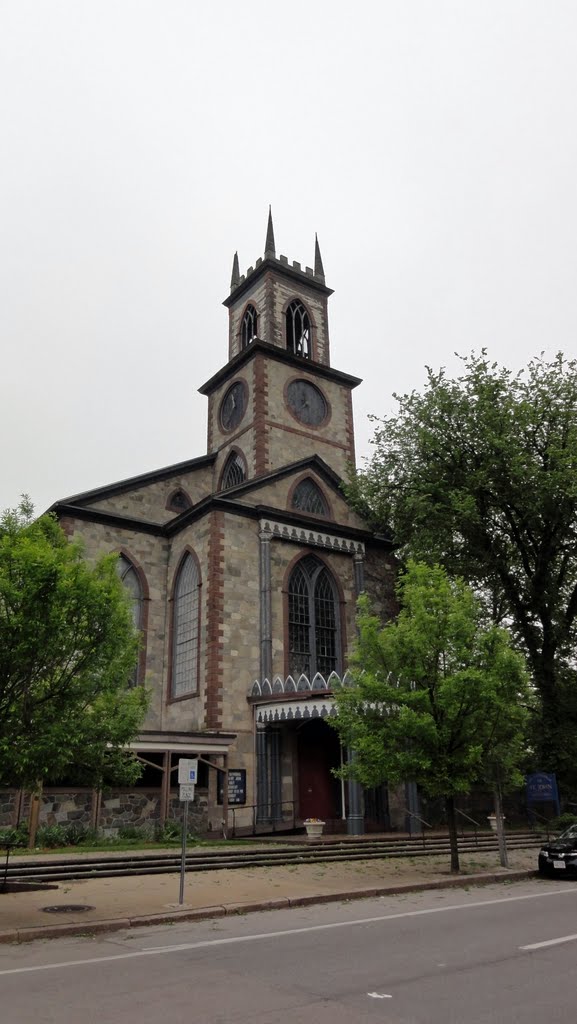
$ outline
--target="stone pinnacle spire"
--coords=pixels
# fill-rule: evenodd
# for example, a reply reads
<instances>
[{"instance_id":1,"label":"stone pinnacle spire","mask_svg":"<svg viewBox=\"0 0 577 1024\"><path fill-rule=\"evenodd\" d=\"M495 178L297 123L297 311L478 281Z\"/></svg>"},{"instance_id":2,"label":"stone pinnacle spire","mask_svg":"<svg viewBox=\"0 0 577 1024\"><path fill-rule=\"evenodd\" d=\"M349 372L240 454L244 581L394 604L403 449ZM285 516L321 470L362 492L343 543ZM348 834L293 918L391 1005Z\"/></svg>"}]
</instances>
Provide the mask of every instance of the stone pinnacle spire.
<instances>
[{"instance_id":1,"label":"stone pinnacle spire","mask_svg":"<svg viewBox=\"0 0 577 1024\"><path fill-rule=\"evenodd\" d=\"M237 286L240 282L240 274L239 267L238 252L235 252L233 260L232 272L231 279L230 287L232 292Z\"/></svg>"},{"instance_id":2,"label":"stone pinnacle spire","mask_svg":"<svg viewBox=\"0 0 577 1024\"><path fill-rule=\"evenodd\" d=\"M325 276L324 271L318 240L317 234L315 232L315 246L314 269L314 273L315 277L319 277L324 281Z\"/></svg>"},{"instance_id":3,"label":"stone pinnacle spire","mask_svg":"<svg viewBox=\"0 0 577 1024\"><path fill-rule=\"evenodd\" d=\"M272 216L271 207L269 204L269 211L264 255L265 259L268 257L276 258L276 255L274 234Z\"/></svg>"}]
</instances>

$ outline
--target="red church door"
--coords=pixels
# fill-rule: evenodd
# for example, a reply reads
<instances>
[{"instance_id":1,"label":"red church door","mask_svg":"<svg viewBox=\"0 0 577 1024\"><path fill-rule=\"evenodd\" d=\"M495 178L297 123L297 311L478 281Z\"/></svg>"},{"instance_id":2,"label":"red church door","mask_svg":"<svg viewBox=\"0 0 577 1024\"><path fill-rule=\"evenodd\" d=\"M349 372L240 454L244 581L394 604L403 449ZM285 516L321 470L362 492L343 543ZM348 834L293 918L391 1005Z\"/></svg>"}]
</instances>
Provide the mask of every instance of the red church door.
<instances>
[{"instance_id":1,"label":"red church door","mask_svg":"<svg viewBox=\"0 0 577 1024\"><path fill-rule=\"evenodd\" d=\"M331 769L340 766L340 746L337 734L330 726L321 719L315 719L301 726L298 739L299 801L298 814L300 818L319 818L325 820L335 819L341 817L340 798L341 787L339 781L331 774Z\"/></svg>"}]
</instances>

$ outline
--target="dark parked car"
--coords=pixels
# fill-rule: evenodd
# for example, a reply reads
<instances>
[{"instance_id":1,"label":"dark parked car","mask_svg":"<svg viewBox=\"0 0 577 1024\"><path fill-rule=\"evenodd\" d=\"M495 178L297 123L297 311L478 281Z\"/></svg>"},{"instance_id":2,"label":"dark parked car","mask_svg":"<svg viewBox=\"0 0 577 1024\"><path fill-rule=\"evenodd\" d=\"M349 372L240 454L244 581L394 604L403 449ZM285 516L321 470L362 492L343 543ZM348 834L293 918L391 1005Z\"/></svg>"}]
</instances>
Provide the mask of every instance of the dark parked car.
<instances>
[{"instance_id":1,"label":"dark parked car","mask_svg":"<svg viewBox=\"0 0 577 1024\"><path fill-rule=\"evenodd\" d=\"M539 852L538 867L540 874L547 876L577 874L577 823L571 826L556 839L552 840L543 846Z\"/></svg>"}]
</instances>

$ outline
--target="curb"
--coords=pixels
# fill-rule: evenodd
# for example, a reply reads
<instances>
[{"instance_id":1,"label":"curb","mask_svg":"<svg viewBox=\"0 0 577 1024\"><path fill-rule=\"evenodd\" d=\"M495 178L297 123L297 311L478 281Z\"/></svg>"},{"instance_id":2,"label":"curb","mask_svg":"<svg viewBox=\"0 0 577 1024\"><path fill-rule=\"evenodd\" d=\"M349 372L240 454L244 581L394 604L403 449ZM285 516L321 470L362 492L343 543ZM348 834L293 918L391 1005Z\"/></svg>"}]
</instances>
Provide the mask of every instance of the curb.
<instances>
[{"instance_id":1,"label":"curb","mask_svg":"<svg viewBox=\"0 0 577 1024\"><path fill-rule=\"evenodd\" d=\"M206 907L123 918L51 925L40 925L0 932L0 944L21 943L42 939L57 938L110 932L128 929L187 921L191 922L276 909L284 909L428 891L487 885L499 882L510 882L538 876L538 872L532 869L518 869L505 874L498 872L467 876L460 876L434 881L391 885L350 891L342 890L337 892L255 901L247 901Z\"/></svg>"}]
</instances>

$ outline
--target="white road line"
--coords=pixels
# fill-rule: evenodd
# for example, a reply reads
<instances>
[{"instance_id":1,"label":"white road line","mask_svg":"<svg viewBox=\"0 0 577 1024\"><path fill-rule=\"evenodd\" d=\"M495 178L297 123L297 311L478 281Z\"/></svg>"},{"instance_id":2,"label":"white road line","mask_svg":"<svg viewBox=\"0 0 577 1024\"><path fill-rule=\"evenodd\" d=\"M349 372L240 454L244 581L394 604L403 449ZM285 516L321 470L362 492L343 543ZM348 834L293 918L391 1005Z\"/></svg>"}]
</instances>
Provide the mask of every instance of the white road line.
<instances>
[{"instance_id":1,"label":"white road line","mask_svg":"<svg viewBox=\"0 0 577 1024\"><path fill-rule=\"evenodd\" d=\"M565 943L577 940L577 934L570 935L527 945L521 946L518 949L525 951L529 951Z\"/></svg>"},{"instance_id":2,"label":"white road line","mask_svg":"<svg viewBox=\"0 0 577 1024\"><path fill-rule=\"evenodd\" d=\"M577 895L577 886L568 888L489 900L471 902L377 916L275 931L157 947L151 947L127 953L1 970L0 977L4 976L73 967L80 967L95 964L133 959L149 956L164 955L175 952L204 949L272 939L303 934L337 929L456 911L463 911L510 903L570 894Z\"/></svg>"},{"instance_id":3,"label":"white road line","mask_svg":"<svg viewBox=\"0 0 577 1024\"><path fill-rule=\"evenodd\" d=\"M382 994L375 992L370 992L366 994L370 997L376 999L391 999L393 995L387 994Z\"/></svg>"}]
</instances>

